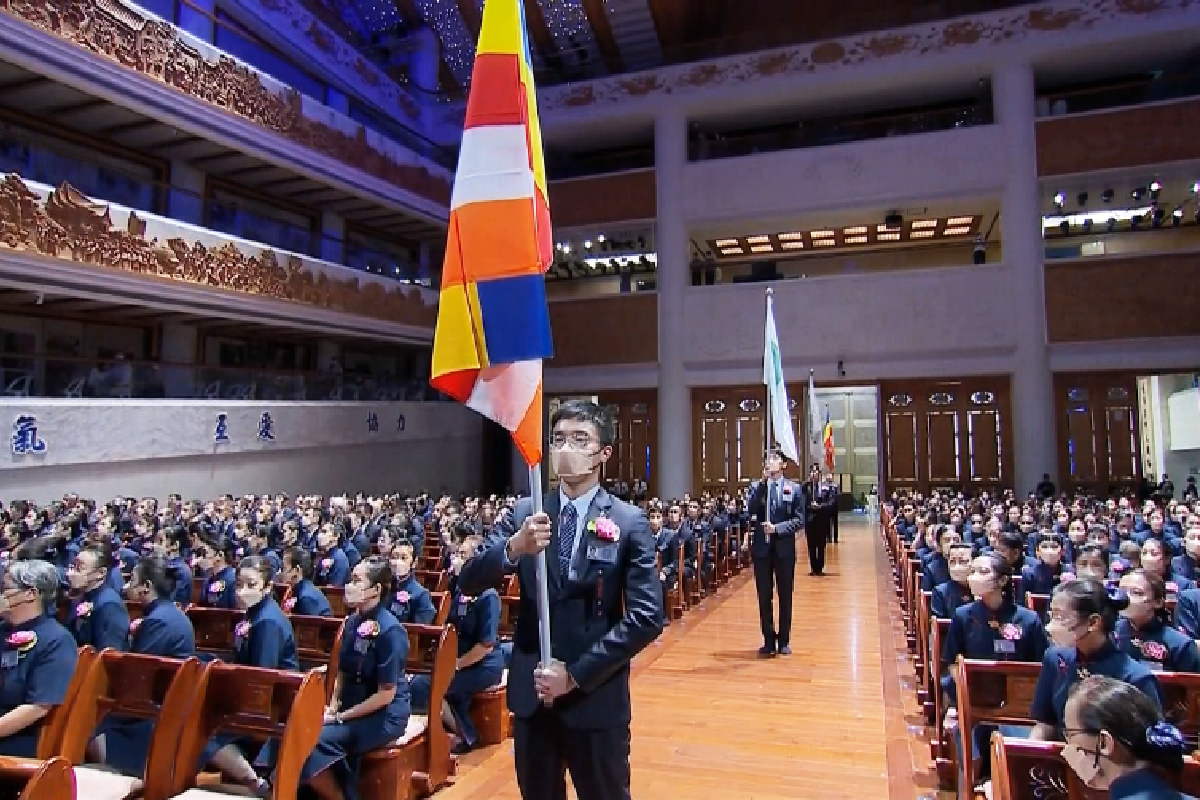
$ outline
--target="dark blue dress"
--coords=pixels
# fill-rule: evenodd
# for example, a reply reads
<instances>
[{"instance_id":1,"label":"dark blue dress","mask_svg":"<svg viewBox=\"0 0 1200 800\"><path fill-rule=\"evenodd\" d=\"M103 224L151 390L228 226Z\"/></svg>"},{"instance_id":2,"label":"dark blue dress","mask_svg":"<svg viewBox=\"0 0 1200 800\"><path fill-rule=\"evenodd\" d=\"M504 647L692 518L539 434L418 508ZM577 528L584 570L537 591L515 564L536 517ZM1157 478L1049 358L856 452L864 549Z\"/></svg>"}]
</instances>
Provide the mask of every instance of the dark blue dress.
<instances>
[{"instance_id":1,"label":"dark blue dress","mask_svg":"<svg viewBox=\"0 0 1200 800\"><path fill-rule=\"evenodd\" d=\"M202 598L198 604L203 606L233 609L237 608L236 595L236 583L237 577L236 570L231 566L227 566L221 570L207 577Z\"/></svg>"},{"instance_id":2,"label":"dark blue dress","mask_svg":"<svg viewBox=\"0 0 1200 800\"><path fill-rule=\"evenodd\" d=\"M316 559L314 583L319 586L331 585L342 588L349 579L350 571L349 561L344 551L339 547L334 547L328 553L321 555Z\"/></svg>"},{"instance_id":3,"label":"dark blue dress","mask_svg":"<svg viewBox=\"0 0 1200 800\"><path fill-rule=\"evenodd\" d=\"M458 632L458 657L462 657L478 644L490 644L494 647L482 660L464 669L457 670L446 692L445 699L454 717L463 740L471 747L477 743L477 735L469 713L471 702L474 696L500 683L505 666L503 653L500 648L498 638L501 602L498 593L492 588L474 598L462 595L456 591L452 600L449 620ZM413 694L418 698L422 708L428 708L430 700L430 677L423 674L413 676ZM428 709L432 719L438 718L439 709Z\"/></svg>"},{"instance_id":4,"label":"dark blue dress","mask_svg":"<svg viewBox=\"0 0 1200 800\"><path fill-rule=\"evenodd\" d=\"M245 620L235 628L234 651L229 663L275 670L299 671L299 664L297 650L292 626L274 599L269 595L247 611ZM238 735L221 732L210 739L202 755L201 765L207 764L214 754L224 746L233 743L242 747L243 743Z\"/></svg>"},{"instance_id":5,"label":"dark blue dress","mask_svg":"<svg viewBox=\"0 0 1200 800\"><path fill-rule=\"evenodd\" d=\"M1161 710L1162 696L1157 682L1148 667L1132 659L1108 641L1096 652L1083 658L1076 648L1050 647L1044 656L1029 714L1037 722L1053 726L1061 733L1065 716L1065 708L1071 688L1086 676L1101 675L1131 684L1152 699Z\"/></svg>"},{"instance_id":6,"label":"dark blue dress","mask_svg":"<svg viewBox=\"0 0 1200 800\"><path fill-rule=\"evenodd\" d=\"M169 599L157 599L144 609L144 616L129 625L129 652L169 658L185 659L195 655L194 630L188 617ZM105 737L105 760L108 765L126 774L142 776L154 727L154 720L115 716L110 714L101 721L95 735Z\"/></svg>"},{"instance_id":7,"label":"dark blue dress","mask_svg":"<svg viewBox=\"0 0 1200 800\"><path fill-rule=\"evenodd\" d=\"M170 560L168 564L169 573L175 579L175 590L171 600L185 607L192 602L193 583L192 585L193 574L191 569L183 558L176 557Z\"/></svg>"},{"instance_id":8,"label":"dark blue dress","mask_svg":"<svg viewBox=\"0 0 1200 800\"><path fill-rule=\"evenodd\" d=\"M1128 619L1123 618L1118 621L1112 638L1118 648L1131 658L1142 663L1153 672L1177 672L1200 673L1200 653L1197 648L1196 642L1177 630L1166 626L1161 620L1155 619L1142 628L1135 628Z\"/></svg>"},{"instance_id":9,"label":"dark blue dress","mask_svg":"<svg viewBox=\"0 0 1200 800\"><path fill-rule=\"evenodd\" d=\"M70 632L53 618L44 615L7 629L7 636L0 648L0 716L24 704L60 705L64 702L78 659L77 645ZM19 732L0 739L0 755L35 758L42 725L40 721Z\"/></svg>"},{"instance_id":10,"label":"dark blue dress","mask_svg":"<svg viewBox=\"0 0 1200 800\"><path fill-rule=\"evenodd\" d=\"M414 623L428 625L433 624L436 618L437 610L433 604L430 592L417 581L414 575L410 573L402 584L396 587L396 591L390 597L389 609L400 623Z\"/></svg>"},{"instance_id":11,"label":"dark blue dress","mask_svg":"<svg viewBox=\"0 0 1200 800\"><path fill-rule=\"evenodd\" d=\"M128 612L120 596L106 584L87 593L71 606L66 626L72 633L79 646L91 645L98 651L110 648L121 651L126 650L130 623Z\"/></svg>"},{"instance_id":12,"label":"dark blue dress","mask_svg":"<svg viewBox=\"0 0 1200 800\"><path fill-rule=\"evenodd\" d=\"M1152 769L1147 768L1129 773L1114 780L1109 787L1109 800L1198 800L1194 796L1182 793L1169 785Z\"/></svg>"},{"instance_id":13,"label":"dark blue dress","mask_svg":"<svg viewBox=\"0 0 1200 800\"><path fill-rule=\"evenodd\" d=\"M284 609L287 613L308 616L332 616L332 609L328 600L318 587L307 579L303 579L293 587Z\"/></svg>"},{"instance_id":14,"label":"dark blue dress","mask_svg":"<svg viewBox=\"0 0 1200 800\"><path fill-rule=\"evenodd\" d=\"M306 782L324 770L333 768L347 799L357 799L357 771L360 757L398 739L405 731L411 711L409 688L404 672L408 651L408 639L403 627L387 610L377 605L372 611L347 617L343 631L339 665L340 709L347 710L364 701L385 686L395 686L395 696L388 706L369 715L340 724L331 722L323 725L319 741L302 768L301 781Z\"/></svg>"}]
</instances>

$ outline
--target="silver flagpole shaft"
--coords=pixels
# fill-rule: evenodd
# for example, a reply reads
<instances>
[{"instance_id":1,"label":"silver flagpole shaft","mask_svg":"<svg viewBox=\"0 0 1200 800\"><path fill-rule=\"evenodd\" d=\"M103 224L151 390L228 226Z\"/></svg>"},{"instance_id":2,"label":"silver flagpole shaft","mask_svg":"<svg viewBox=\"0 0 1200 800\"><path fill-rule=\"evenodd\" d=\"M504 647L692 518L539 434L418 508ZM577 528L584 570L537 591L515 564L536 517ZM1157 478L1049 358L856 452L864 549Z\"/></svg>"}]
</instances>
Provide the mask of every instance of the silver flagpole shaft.
<instances>
[{"instance_id":1,"label":"silver flagpole shaft","mask_svg":"<svg viewBox=\"0 0 1200 800\"><path fill-rule=\"evenodd\" d=\"M540 657L542 665L548 665L552 659L551 646L550 614L548 588L547 556L544 549L536 555L537 604L538 610ZM540 465L529 466L529 475L530 495L534 514L543 513L543 492Z\"/></svg>"},{"instance_id":2,"label":"silver flagpole shaft","mask_svg":"<svg viewBox=\"0 0 1200 800\"><path fill-rule=\"evenodd\" d=\"M765 386L767 395L766 400L766 426L765 430L766 438L766 450L769 451L772 447L772 420L773 416L772 389L771 384ZM766 288L766 301L767 313L769 314L771 310L771 299L774 289Z\"/></svg>"}]
</instances>

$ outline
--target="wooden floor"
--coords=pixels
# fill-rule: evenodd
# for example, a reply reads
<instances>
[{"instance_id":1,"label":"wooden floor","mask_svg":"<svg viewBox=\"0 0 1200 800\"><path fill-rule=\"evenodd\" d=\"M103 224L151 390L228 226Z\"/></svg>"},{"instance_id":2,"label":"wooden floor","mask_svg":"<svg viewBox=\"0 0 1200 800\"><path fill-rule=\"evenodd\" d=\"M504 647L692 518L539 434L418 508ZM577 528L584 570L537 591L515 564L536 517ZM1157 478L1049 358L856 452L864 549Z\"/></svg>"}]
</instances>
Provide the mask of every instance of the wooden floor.
<instances>
[{"instance_id":1,"label":"wooden floor","mask_svg":"<svg viewBox=\"0 0 1200 800\"><path fill-rule=\"evenodd\" d=\"M641 800L710 800L715 797L736 797L740 800L781 800L785 798L853 798L905 800L934 796L928 768L928 746L922 743L909 665L888 561L878 534L848 520L841 523L841 543L828 548L826 578L810 577L805 553L797 564L791 658L758 659L755 652L761 644L753 580L747 572L676 624L633 663L632 796ZM518 800L510 742L465 756L455 785L438 793L437 800Z\"/></svg>"}]
</instances>

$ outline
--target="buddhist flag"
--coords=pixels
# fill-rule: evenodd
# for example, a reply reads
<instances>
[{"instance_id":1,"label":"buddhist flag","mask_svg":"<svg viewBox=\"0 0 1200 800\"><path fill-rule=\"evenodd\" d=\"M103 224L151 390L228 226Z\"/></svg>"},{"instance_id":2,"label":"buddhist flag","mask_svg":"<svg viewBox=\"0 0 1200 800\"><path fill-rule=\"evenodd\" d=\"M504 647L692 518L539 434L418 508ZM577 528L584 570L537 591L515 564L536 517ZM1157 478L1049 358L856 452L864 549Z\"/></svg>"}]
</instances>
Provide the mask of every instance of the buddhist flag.
<instances>
[{"instance_id":1,"label":"buddhist flag","mask_svg":"<svg viewBox=\"0 0 1200 800\"><path fill-rule=\"evenodd\" d=\"M809 432L810 452L814 464L820 460L822 449L821 440L823 435L824 427L817 398L813 372L810 369L809 391L808 389Z\"/></svg>"},{"instance_id":2,"label":"buddhist flag","mask_svg":"<svg viewBox=\"0 0 1200 800\"><path fill-rule=\"evenodd\" d=\"M822 437L826 468L832 473L834 469L835 459L835 449L833 437L833 428L828 407L826 407Z\"/></svg>"},{"instance_id":3,"label":"buddhist flag","mask_svg":"<svg viewBox=\"0 0 1200 800\"><path fill-rule=\"evenodd\" d=\"M542 447L542 360L553 355L544 276L554 257L541 138L522 0L486 0L453 192L431 369L431 385L508 429L529 466L540 463Z\"/></svg>"},{"instance_id":4,"label":"buddhist flag","mask_svg":"<svg viewBox=\"0 0 1200 800\"><path fill-rule=\"evenodd\" d=\"M799 457L792 424L786 387L782 371L780 350L773 311L773 298L768 292L765 330L764 367L764 381L767 391L770 430L784 456L797 464L801 463ZM773 444L768 440L768 448Z\"/></svg>"}]
</instances>

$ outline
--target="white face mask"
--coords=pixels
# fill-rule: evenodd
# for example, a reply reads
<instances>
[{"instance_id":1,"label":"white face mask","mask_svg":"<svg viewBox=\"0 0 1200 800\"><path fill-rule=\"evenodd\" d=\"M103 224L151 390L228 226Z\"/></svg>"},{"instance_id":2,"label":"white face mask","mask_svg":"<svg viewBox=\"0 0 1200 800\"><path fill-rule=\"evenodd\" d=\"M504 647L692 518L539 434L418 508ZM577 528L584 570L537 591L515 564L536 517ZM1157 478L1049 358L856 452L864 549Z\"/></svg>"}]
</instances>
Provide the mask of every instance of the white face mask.
<instances>
[{"instance_id":1,"label":"white face mask","mask_svg":"<svg viewBox=\"0 0 1200 800\"><path fill-rule=\"evenodd\" d=\"M239 607L243 609L248 609L258 604L263 598L264 594L262 590L247 588L237 589L236 596Z\"/></svg>"},{"instance_id":2,"label":"white face mask","mask_svg":"<svg viewBox=\"0 0 1200 800\"><path fill-rule=\"evenodd\" d=\"M406 561L396 560L391 562L391 565L394 576L398 578L406 578L411 570L412 561Z\"/></svg>"},{"instance_id":3,"label":"white face mask","mask_svg":"<svg viewBox=\"0 0 1200 800\"><path fill-rule=\"evenodd\" d=\"M1200 559L1200 540L1186 540L1185 545L1186 551L1188 555L1195 559Z\"/></svg>"},{"instance_id":4,"label":"white face mask","mask_svg":"<svg viewBox=\"0 0 1200 800\"><path fill-rule=\"evenodd\" d=\"M72 589L83 589L89 581L90 576L89 573L76 570L70 570L67 574L68 582Z\"/></svg>"},{"instance_id":5,"label":"white face mask","mask_svg":"<svg viewBox=\"0 0 1200 800\"><path fill-rule=\"evenodd\" d=\"M951 564L949 567L949 573L952 581L962 583L967 581L971 572L971 568L969 564L965 565Z\"/></svg>"},{"instance_id":6,"label":"white face mask","mask_svg":"<svg viewBox=\"0 0 1200 800\"><path fill-rule=\"evenodd\" d=\"M1078 633L1073 629L1069 629L1064 625L1056 621L1052 621L1046 626L1045 631L1051 640L1052 644L1057 647L1068 648L1076 647L1080 637Z\"/></svg>"},{"instance_id":7,"label":"white face mask","mask_svg":"<svg viewBox=\"0 0 1200 800\"><path fill-rule=\"evenodd\" d=\"M356 583L349 583L345 585L344 596L344 601L348 606L357 608L363 604L366 600L366 590Z\"/></svg>"},{"instance_id":8,"label":"white face mask","mask_svg":"<svg viewBox=\"0 0 1200 800\"><path fill-rule=\"evenodd\" d=\"M551 451L552 463L555 474L562 478L572 479L585 477L593 472L595 465L593 460L599 452L591 452L569 448L560 448Z\"/></svg>"},{"instance_id":9,"label":"white face mask","mask_svg":"<svg viewBox=\"0 0 1200 800\"><path fill-rule=\"evenodd\" d=\"M1049 566L1057 566L1060 562L1062 555L1061 549L1057 551L1048 551L1043 553L1039 553L1039 559Z\"/></svg>"},{"instance_id":10,"label":"white face mask","mask_svg":"<svg viewBox=\"0 0 1200 800\"><path fill-rule=\"evenodd\" d=\"M995 582L994 578L984 575L971 575L968 580L970 589L973 595L977 597L982 597L991 592L995 586Z\"/></svg>"},{"instance_id":11,"label":"white face mask","mask_svg":"<svg viewBox=\"0 0 1200 800\"><path fill-rule=\"evenodd\" d=\"M1099 752L1090 753L1075 745L1069 744L1062 749L1062 757L1083 783L1090 786L1099 773Z\"/></svg>"},{"instance_id":12,"label":"white face mask","mask_svg":"<svg viewBox=\"0 0 1200 800\"><path fill-rule=\"evenodd\" d=\"M1105 581L1105 574L1100 570L1093 567L1081 567L1077 573L1077 577L1082 580L1085 579L1089 579L1099 581Z\"/></svg>"}]
</instances>

